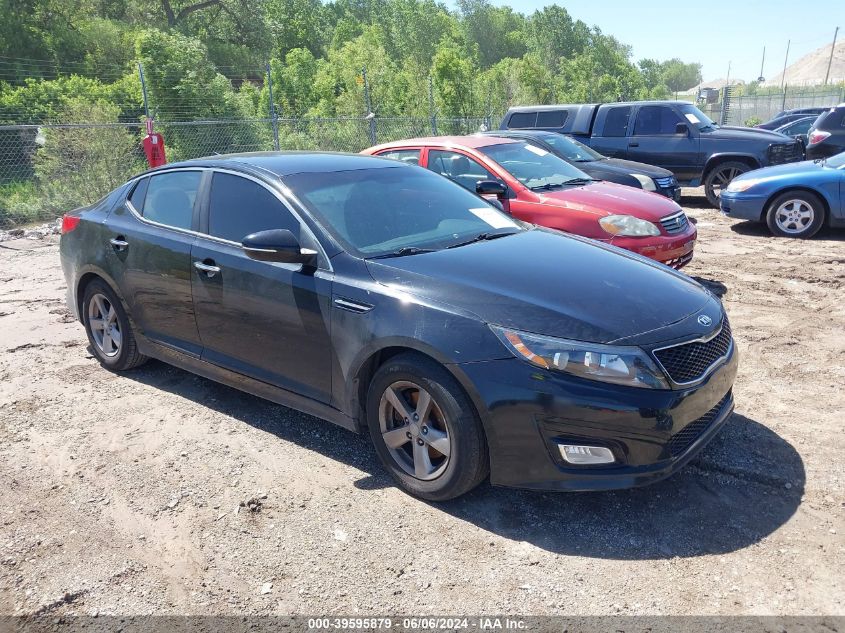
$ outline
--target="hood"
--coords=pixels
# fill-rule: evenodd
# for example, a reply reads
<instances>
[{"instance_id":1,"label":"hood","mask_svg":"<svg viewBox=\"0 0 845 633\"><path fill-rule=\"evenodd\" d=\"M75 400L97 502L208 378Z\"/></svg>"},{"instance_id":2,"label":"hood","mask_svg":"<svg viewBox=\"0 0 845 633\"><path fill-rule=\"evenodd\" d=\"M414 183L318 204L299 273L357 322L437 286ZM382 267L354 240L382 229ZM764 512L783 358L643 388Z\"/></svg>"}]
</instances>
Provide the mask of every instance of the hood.
<instances>
[{"instance_id":1,"label":"hood","mask_svg":"<svg viewBox=\"0 0 845 633\"><path fill-rule=\"evenodd\" d=\"M539 196L541 204L548 204L595 214L597 218L615 214L632 215L638 218L654 222L681 210L678 204L659 194L609 182L597 182L585 186L565 188L546 192L532 192Z\"/></svg>"},{"instance_id":2,"label":"hood","mask_svg":"<svg viewBox=\"0 0 845 633\"><path fill-rule=\"evenodd\" d=\"M725 127L720 127L708 132L701 132L701 138L707 138L721 140L748 140L774 143L795 142L792 138L777 132L758 128L752 128L727 126Z\"/></svg>"},{"instance_id":3,"label":"hood","mask_svg":"<svg viewBox=\"0 0 845 633\"><path fill-rule=\"evenodd\" d=\"M661 338L656 332L667 327L677 337L677 328L670 327L717 301L710 293L684 275L626 251L544 229L534 229L523 233L436 252L366 262L371 274L376 281L390 288L470 312L485 322L536 333L584 341L609 343L623 339L628 343Z\"/></svg>"},{"instance_id":4,"label":"hood","mask_svg":"<svg viewBox=\"0 0 845 633\"><path fill-rule=\"evenodd\" d=\"M753 170L740 175L734 181L751 180L763 180L774 179L782 177L794 177L798 175L812 175L823 172L827 169L823 165L812 160L807 160L795 163L790 163Z\"/></svg>"},{"instance_id":5,"label":"hood","mask_svg":"<svg viewBox=\"0 0 845 633\"><path fill-rule=\"evenodd\" d=\"M623 172L627 174L634 173L645 175L652 178L665 178L673 176L673 172L662 168L653 166L638 162L615 158L607 158L607 159L591 162L590 165L605 168L610 168L618 172Z\"/></svg>"}]
</instances>

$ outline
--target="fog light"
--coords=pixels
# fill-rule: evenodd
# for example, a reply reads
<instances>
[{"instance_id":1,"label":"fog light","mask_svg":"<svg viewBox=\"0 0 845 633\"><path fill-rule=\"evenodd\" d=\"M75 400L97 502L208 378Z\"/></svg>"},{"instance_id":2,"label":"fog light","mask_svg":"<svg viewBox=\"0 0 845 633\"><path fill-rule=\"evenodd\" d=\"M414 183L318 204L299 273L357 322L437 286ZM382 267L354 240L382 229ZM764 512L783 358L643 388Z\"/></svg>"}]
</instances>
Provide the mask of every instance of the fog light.
<instances>
[{"instance_id":1,"label":"fog light","mask_svg":"<svg viewBox=\"0 0 845 633\"><path fill-rule=\"evenodd\" d=\"M595 446L561 444L559 447L560 453L565 461L572 464L583 465L614 463L615 459L612 452L608 448Z\"/></svg>"}]
</instances>

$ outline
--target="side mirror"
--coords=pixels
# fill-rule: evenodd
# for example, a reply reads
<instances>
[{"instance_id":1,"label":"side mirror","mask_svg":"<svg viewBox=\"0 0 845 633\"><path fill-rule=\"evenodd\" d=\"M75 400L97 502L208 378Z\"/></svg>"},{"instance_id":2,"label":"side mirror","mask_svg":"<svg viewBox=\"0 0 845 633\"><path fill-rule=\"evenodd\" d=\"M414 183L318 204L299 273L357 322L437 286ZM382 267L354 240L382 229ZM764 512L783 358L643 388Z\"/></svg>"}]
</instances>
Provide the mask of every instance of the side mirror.
<instances>
[{"instance_id":1,"label":"side mirror","mask_svg":"<svg viewBox=\"0 0 845 633\"><path fill-rule=\"evenodd\" d=\"M689 133L689 127L687 123L683 122L677 122L675 128L675 134L679 134L688 135Z\"/></svg>"},{"instance_id":2,"label":"side mirror","mask_svg":"<svg viewBox=\"0 0 845 633\"><path fill-rule=\"evenodd\" d=\"M498 197L504 197L507 192L507 187L505 184L498 181L490 180L481 180L476 183L476 193L479 195L494 195Z\"/></svg>"},{"instance_id":3,"label":"side mirror","mask_svg":"<svg viewBox=\"0 0 845 633\"><path fill-rule=\"evenodd\" d=\"M242 247L249 258L259 261L301 264L307 267L315 267L317 260L317 254L314 250L302 248L293 233L286 229L274 229L257 232L246 236L242 241Z\"/></svg>"}]
</instances>

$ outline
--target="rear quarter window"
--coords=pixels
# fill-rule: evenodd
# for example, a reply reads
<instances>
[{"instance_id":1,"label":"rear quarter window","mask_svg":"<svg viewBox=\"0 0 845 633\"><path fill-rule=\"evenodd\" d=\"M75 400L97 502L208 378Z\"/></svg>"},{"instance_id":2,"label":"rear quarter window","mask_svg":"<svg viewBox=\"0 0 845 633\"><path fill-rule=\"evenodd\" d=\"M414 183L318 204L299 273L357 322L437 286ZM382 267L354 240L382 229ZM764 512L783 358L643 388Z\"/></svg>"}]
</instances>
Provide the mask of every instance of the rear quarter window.
<instances>
[{"instance_id":1,"label":"rear quarter window","mask_svg":"<svg viewBox=\"0 0 845 633\"><path fill-rule=\"evenodd\" d=\"M512 114L507 124L509 128L520 129L536 127L537 116L537 112L518 112Z\"/></svg>"},{"instance_id":2,"label":"rear quarter window","mask_svg":"<svg viewBox=\"0 0 845 633\"><path fill-rule=\"evenodd\" d=\"M568 112L564 110L555 110L551 111L541 111L537 113L537 118L536 127L541 128L562 128L568 116Z\"/></svg>"}]
</instances>

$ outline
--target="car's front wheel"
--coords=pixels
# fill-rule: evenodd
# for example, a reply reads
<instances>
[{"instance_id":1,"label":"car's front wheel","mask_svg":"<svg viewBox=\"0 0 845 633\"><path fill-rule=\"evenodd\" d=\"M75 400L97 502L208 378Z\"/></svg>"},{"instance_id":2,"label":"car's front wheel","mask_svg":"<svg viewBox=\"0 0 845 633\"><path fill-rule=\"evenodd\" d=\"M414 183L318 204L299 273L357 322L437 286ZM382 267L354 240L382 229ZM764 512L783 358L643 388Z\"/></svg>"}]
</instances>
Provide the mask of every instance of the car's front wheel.
<instances>
[{"instance_id":1,"label":"car's front wheel","mask_svg":"<svg viewBox=\"0 0 845 633\"><path fill-rule=\"evenodd\" d=\"M709 203L714 207L719 208L721 192L727 187L734 178L750 170L749 165L736 161L728 161L718 164L709 171L704 180L705 194Z\"/></svg>"},{"instance_id":2,"label":"car's front wheel","mask_svg":"<svg viewBox=\"0 0 845 633\"><path fill-rule=\"evenodd\" d=\"M90 282L85 288L82 304L83 319L87 335L93 352L102 365L111 370L124 371L140 365L148 359L138 351L136 340L127 315L119 299L108 285L102 281L97 279Z\"/></svg>"},{"instance_id":3,"label":"car's front wheel","mask_svg":"<svg viewBox=\"0 0 845 633\"><path fill-rule=\"evenodd\" d=\"M782 193L770 203L766 215L766 222L771 232L776 236L799 238L810 238L820 230L824 222L825 214L824 206L820 198L815 194L804 191L795 191Z\"/></svg>"},{"instance_id":4,"label":"car's front wheel","mask_svg":"<svg viewBox=\"0 0 845 633\"><path fill-rule=\"evenodd\" d=\"M471 402L455 379L442 367L432 360L414 354L403 354L391 359L377 371L371 382L367 395L366 417L372 439L380 459L399 486L411 494L427 500L442 501L460 496L475 487L487 476L489 465L486 442L480 420Z\"/></svg>"}]
</instances>

